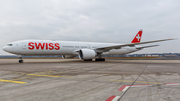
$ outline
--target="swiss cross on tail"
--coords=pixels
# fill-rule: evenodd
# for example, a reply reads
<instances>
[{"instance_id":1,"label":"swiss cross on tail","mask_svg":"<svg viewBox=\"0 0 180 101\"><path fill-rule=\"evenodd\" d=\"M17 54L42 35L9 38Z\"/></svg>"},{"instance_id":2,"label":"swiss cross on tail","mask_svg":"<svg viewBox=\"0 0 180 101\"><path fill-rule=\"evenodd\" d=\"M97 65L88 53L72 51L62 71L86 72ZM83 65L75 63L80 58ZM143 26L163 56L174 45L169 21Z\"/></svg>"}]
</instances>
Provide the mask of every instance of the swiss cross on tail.
<instances>
[{"instance_id":1,"label":"swiss cross on tail","mask_svg":"<svg viewBox=\"0 0 180 101\"><path fill-rule=\"evenodd\" d=\"M131 43L139 43L141 41L142 33L144 31L140 30L136 35L132 41Z\"/></svg>"}]
</instances>

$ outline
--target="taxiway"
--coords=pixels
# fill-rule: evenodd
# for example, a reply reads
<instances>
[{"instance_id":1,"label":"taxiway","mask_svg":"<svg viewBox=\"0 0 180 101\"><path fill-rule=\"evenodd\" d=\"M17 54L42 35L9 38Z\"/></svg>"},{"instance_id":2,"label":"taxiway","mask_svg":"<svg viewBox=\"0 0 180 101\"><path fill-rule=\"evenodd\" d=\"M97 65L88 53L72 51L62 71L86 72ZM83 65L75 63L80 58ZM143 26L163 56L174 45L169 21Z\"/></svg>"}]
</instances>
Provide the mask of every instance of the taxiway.
<instances>
[{"instance_id":1,"label":"taxiway","mask_svg":"<svg viewBox=\"0 0 180 101\"><path fill-rule=\"evenodd\" d=\"M178 101L180 98L179 94L180 92L180 60L107 60L104 62L96 62L94 61L90 62L86 62L79 60L73 60L51 59L24 59L24 63L20 64L17 59L0 59L0 100L3 101Z\"/></svg>"}]
</instances>

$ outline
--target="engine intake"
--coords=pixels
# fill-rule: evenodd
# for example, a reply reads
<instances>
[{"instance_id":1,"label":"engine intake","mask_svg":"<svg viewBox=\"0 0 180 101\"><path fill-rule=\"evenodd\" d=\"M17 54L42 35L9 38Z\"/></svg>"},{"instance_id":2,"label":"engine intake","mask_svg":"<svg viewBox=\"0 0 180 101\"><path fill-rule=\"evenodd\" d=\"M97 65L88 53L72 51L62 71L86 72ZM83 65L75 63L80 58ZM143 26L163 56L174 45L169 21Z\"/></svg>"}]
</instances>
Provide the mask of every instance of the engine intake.
<instances>
[{"instance_id":1,"label":"engine intake","mask_svg":"<svg viewBox=\"0 0 180 101\"><path fill-rule=\"evenodd\" d=\"M79 52L79 58L82 59L86 60L91 59L92 59L96 56L96 52L94 50L88 49L81 49Z\"/></svg>"}]
</instances>

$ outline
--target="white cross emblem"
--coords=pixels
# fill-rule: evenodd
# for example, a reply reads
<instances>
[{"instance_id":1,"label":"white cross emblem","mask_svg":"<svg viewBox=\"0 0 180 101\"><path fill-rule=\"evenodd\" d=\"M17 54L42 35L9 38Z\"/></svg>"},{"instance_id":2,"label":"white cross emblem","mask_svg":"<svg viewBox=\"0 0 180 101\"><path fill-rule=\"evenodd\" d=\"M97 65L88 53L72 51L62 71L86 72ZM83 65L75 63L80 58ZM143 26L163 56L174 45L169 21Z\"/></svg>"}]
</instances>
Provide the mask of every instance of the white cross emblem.
<instances>
[{"instance_id":1,"label":"white cross emblem","mask_svg":"<svg viewBox=\"0 0 180 101\"><path fill-rule=\"evenodd\" d=\"M139 33L137 37L136 35L137 40L139 41L141 37L140 38Z\"/></svg>"}]
</instances>

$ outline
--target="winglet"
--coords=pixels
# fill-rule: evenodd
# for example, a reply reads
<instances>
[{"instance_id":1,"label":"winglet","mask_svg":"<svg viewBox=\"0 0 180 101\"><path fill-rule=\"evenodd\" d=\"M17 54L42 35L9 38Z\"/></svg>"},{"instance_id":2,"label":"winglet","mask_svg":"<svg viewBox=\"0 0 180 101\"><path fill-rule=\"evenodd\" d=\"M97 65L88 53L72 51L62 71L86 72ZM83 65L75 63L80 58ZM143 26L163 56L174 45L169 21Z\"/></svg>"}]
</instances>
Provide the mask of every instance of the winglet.
<instances>
[{"instance_id":1,"label":"winglet","mask_svg":"<svg viewBox=\"0 0 180 101\"><path fill-rule=\"evenodd\" d=\"M178 40L178 38L171 38L168 40Z\"/></svg>"},{"instance_id":2,"label":"winglet","mask_svg":"<svg viewBox=\"0 0 180 101\"><path fill-rule=\"evenodd\" d=\"M136 35L132 41L131 43L139 43L141 40L143 30L140 30Z\"/></svg>"}]
</instances>

